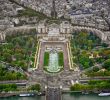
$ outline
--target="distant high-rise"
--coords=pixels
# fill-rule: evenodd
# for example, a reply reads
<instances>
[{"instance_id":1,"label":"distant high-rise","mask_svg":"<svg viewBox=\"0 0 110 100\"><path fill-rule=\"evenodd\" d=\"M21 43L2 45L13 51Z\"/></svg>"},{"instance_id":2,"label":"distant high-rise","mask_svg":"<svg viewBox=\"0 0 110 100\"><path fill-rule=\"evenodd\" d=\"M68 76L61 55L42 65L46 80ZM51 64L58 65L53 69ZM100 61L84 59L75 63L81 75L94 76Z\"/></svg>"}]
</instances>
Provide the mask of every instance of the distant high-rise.
<instances>
[{"instance_id":1,"label":"distant high-rise","mask_svg":"<svg viewBox=\"0 0 110 100\"><path fill-rule=\"evenodd\" d=\"M51 15L53 18L57 18L56 6L55 5L55 0L52 0L52 6Z\"/></svg>"}]
</instances>

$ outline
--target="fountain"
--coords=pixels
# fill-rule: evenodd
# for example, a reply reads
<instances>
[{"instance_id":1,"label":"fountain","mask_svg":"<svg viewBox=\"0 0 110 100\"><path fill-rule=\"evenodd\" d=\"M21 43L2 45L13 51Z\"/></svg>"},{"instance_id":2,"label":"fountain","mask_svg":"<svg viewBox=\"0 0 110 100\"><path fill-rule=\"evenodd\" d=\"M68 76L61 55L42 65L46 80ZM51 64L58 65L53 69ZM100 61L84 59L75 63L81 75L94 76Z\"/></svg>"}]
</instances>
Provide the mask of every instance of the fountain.
<instances>
[{"instance_id":1,"label":"fountain","mask_svg":"<svg viewBox=\"0 0 110 100\"><path fill-rule=\"evenodd\" d=\"M49 65L47 69L47 71L52 72L59 72L60 70L58 62L58 54L56 50L52 49L50 52L49 57Z\"/></svg>"}]
</instances>

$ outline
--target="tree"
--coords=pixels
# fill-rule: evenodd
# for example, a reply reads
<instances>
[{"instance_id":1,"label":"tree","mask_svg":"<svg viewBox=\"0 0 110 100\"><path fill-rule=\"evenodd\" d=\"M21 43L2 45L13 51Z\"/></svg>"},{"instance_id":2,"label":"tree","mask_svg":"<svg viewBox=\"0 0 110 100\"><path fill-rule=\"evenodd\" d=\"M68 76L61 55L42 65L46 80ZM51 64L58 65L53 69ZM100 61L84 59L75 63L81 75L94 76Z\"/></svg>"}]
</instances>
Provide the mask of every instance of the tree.
<instances>
[{"instance_id":1,"label":"tree","mask_svg":"<svg viewBox=\"0 0 110 100\"><path fill-rule=\"evenodd\" d=\"M80 84L76 84L70 87L71 92L72 91L76 91L81 90L81 88Z\"/></svg>"},{"instance_id":2,"label":"tree","mask_svg":"<svg viewBox=\"0 0 110 100\"><path fill-rule=\"evenodd\" d=\"M87 46L88 44L88 49L91 49L93 45L93 41L92 40L88 40Z\"/></svg>"},{"instance_id":3,"label":"tree","mask_svg":"<svg viewBox=\"0 0 110 100\"><path fill-rule=\"evenodd\" d=\"M27 70L28 67L26 61L23 60L18 62L18 66L22 68L23 70Z\"/></svg>"},{"instance_id":4,"label":"tree","mask_svg":"<svg viewBox=\"0 0 110 100\"><path fill-rule=\"evenodd\" d=\"M104 62L103 66L105 69L110 70L110 59L108 59Z\"/></svg>"},{"instance_id":5,"label":"tree","mask_svg":"<svg viewBox=\"0 0 110 100\"><path fill-rule=\"evenodd\" d=\"M12 60L12 57L10 53L6 53L6 51L4 54L5 62L6 60L9 64Z\"/></svg>"},{"instance_id":6,"label":"tree","mask_svg":"<svg viewBox=\"0 0 110 100\"><path fill-rule=\"evenodd\" d=\"M98 54L98 52L96 51L93 52L93 57L96 58Z\"/></svg>"},{"instance_id":7,"label":"tree","mask_svg":"<svg viewBox=\"0 0 110 100\"><path fill-rule=\"evenodd\" d=\"M79 61L83 66L85 68L90 68L88 67L92 66L91 61L88 56L82 55L79 57Z\"/></svg>"},{"instance_id":8,"label":"tree","mask_svg":"<svg viewBox=\"0 0 110 100\"><path fill-rule=\"evenodd\" d=\"M88 35L86 32L80 32L77 36L77 41L76 41L82 49L83 48L84 48L87 43L87 39Z\"/></svg>"},{"instance_id":9,"label":"tree","mask_svg":"<svg viewBox=\"0 0 110 100\"><path fill-rule=\"evenodd\" d=\"M99 69L96 65L93 69L94 73L95 72L99 71Z\"/></svg>"},{"instance_id":10,"label":"tree","mask_svg":"<svg viewBox=\"0 0 110 100\"><path fill-rule=\"evenodd\" d=\"M34 90L39 91L41 90L41 88L40 84L34 84L36 85L31 85L33 86L29 87L30 90Z\"/></svg>"}]
</instances>

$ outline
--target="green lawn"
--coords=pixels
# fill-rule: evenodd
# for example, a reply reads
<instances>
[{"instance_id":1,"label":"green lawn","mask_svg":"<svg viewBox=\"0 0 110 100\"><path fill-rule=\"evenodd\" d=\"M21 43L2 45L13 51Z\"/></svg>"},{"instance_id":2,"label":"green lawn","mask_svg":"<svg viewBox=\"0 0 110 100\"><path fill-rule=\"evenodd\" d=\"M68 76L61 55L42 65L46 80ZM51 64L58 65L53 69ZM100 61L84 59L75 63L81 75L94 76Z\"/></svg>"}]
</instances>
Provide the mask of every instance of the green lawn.
<instances>
[{"instance_id":1,"label":"green lawn","mask_svg":"<svg viewBox=\"0 0 110 100\"><path fill-rule=\"evenodd\" d=\"M49 64L49 52L45 52L44 55L44 66L48 66Z\"/></svg>"},{"instance_id":2,"label":"green lawn","mask_svg":"<svg viewBox=\"0 0 110 100\"><path fill-rule=\"evenodd\" d=\"M58 60L59 63L59 66L64 66L64 57L63 52L59 52L58 55L59 62Z\"/></svg>"}]
</instances>

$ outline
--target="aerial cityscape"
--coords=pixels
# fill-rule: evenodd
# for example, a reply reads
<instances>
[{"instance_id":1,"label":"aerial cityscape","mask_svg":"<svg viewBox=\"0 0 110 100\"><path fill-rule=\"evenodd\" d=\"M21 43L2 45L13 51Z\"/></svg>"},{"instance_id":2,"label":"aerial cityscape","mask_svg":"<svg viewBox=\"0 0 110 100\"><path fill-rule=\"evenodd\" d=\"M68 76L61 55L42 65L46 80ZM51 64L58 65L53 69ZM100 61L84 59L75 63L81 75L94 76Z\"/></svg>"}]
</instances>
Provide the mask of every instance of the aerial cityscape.
<instances>
[{"instance_id":1,"label":"aerial cityscape","mask_svg":"<svg viewBox=\"0 0 110 100\"><path fill-rule=\"evenodd\" d=\"M110 100L110 0L0 0L0 100L104 100Z\"/></svg>"}]
</instances>

